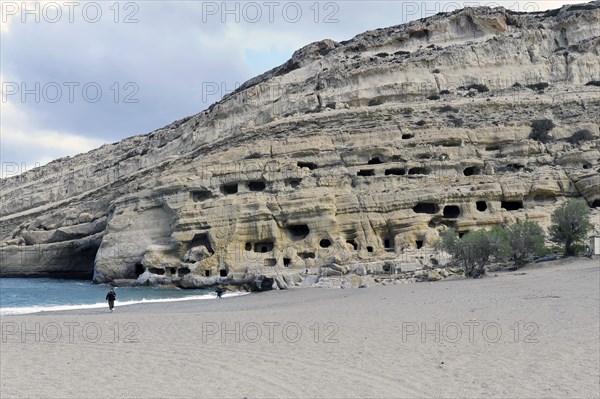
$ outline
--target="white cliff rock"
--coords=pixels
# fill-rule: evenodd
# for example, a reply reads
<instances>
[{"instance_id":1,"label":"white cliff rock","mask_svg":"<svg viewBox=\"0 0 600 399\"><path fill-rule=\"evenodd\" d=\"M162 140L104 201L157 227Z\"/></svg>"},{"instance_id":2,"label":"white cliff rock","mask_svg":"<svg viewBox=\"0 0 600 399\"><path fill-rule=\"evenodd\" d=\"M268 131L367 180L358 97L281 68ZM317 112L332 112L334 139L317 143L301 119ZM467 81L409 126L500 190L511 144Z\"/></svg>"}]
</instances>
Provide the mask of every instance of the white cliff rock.
<instances>
[{"instance_id":1,"label":"white cliff rock","mask_svg":"<svg viewBox=\"0 0 600 399\"><path fill-rule=\"evenodd\" d=\"M569 197L583 197L593 209L594 223L600 223L600 88L595 82L600 81L600 1L543 13L519 14L500 8L469 8L389 28L366 32L342 44L327 39L299 49L287 63L252 79L207 110L146 135L132 137L75 157L58 159L45 166L1 181L0 238L0 275L73 275L93 277L98 282L137 278L140 284L174 284L184 287L245 284L256 289L286 288L308 283L300 273L321 268L347 275L343 287L368 286L374 281L367 274L413 272L428 264L435 240L449 226L463 232L526 218L548 226L551 212ZM533 120L551 119L555 125L545 143L530 138ZM578 130L590 131L592 139L572 143L569 138ZM334 284L324 278L322 286Z\"/></svg>"}]
</instances>

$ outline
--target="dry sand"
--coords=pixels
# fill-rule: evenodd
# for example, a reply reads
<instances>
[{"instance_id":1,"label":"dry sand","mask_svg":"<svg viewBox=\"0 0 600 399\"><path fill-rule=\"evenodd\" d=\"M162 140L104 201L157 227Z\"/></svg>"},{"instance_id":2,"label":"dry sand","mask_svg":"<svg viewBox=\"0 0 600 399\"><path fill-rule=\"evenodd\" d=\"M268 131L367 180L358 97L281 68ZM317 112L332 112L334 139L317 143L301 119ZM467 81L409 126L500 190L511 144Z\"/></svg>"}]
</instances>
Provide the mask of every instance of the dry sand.
<instances>
[{"instance_id":1,"label":"dry sand","mask_svg":"<svg viewBox=\"0 0 600 399\"><path fill-rule=\"evenodd\" d=\"M481 280L464 280L396 285L355 290L295 289L216 300L140 305L119 308L113 313L99 310L2 317L3 334L0 352L0 397L219 397L230 398L255 397L517 397L538 398L555 397L600 398L600 261L585 260L534 265L515 272L502 272ZM35 332L22 335L24 327ZM432 331L422 336L423 327ZM224 326L230 332L221 335ZM63 334L56 339L58 328Z\"/></svg>"}]
</instances>

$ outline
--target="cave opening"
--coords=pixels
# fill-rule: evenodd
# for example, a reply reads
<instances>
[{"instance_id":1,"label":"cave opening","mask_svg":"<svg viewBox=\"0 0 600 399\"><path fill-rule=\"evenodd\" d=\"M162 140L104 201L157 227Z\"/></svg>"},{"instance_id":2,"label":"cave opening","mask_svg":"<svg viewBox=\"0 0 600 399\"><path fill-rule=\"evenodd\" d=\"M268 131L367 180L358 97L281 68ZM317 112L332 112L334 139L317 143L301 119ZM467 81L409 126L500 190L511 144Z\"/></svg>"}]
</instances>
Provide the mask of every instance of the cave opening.
<instances>
[{"instance_id":1,"label":"cave opening","mask_svg":"<svg viewBox=\"0 0 600 399\"><path fill-rule=\"evenodd\" d=\"M227 195L236 194L238 191L238 184L236 183L226 183L228 184L223 184L221 187L221 191L222 193Z\"/></svg>"},{"instance_id":2,"label":"cave opening","mask_svg":"<svg viewBox=\"0 0 600 399\"><path fill-rule=\"evenodd\" d=\"M228 273L227 269L220 269L219 272L220 277L227 277Z\"/></svg>"},{"instance_id":3,"label":"cave opening","mask_svg":"<svg viewBox=\"0 0 600 399\"><path fill-rule=\"evenodd\" d=\"M400 137L404 140L413 138L415 136L412 134L402 134L402 137Z\"/></svg>"},{"instance_id":4,"label":"cave opening","mask_svg":"<svg viewBox=\"0 0 600 399\"><path fill-rule=\"evenodd\" d=\"M363 170L359 170L357 173L357 176L367 177L369 176L373 176L375 175L375 171L371 169L367 169Z\"/></svg>"},{"instance_id":5,"label":"cave opening","mask_svg":"<svg viewBox=\"0 0 600 399\"><path fill-rule=\"evenodd\" d=\"M359 249L359 247L355 240L351 239L353 240L346 240L346 243L351 244L349 245L353 245L352 246L355 251Z\"/></svg>"},{"instance_id":6,"label":"cave opening","mask_svg":"<svg viewBox=\"0 0 600 399\"><path fill-rule=\"evenodd\" d=\"M591 206L593 208L599 208L600 206L600 199L596 199L596 201L595 199Z\"/></svg>"},{"instance_id":7,"label":"cave opening","mask_svg":"<svg viewBox=\"0 0 600 399\"><path fill-rule=\"evenodd\" d=\"M310 170L312 170L317 169L317 165L315 163L309 162L298 161L296 165L300 168L307 168Z\"/></svg>"},{"instance_id":8,"label":"cave opening","mask_svg":"<svg viewBox=\"0 0 600 399\"><path fill-rule=\"evenodd\" d=\"M315 259L316 257L315 253L311 252L301 252L303 253L298 253L298 256L303 259Z\"/></svg>"},{"instance_id":9,"label":"cave opening","mask_svg":"<svg viewBox=\"0 0 600 399\"><path fill-rule=\"evenodd\" d=\"M417 240L415 241L416 247L417 249L421 249L423 247L424 241L422 240Z\"/></svg>"},{"instance_id":10,"label":"cave opening","mask_svg":"<svg viewBox=\"0 0 600 399\"><path fill-rule=\"evenodd\" d=\"M211 276L211 272L210 270L206 270L204 271L205 277L209 277Z\"/></svg>"},{"instance_id":11,"label":"cave opening","mask_svg":"<svg viewBox=\"0 0 600 399\"><path fill-rule=\"evenodd\" d=\"M510 171L518 171L524 169L524 165L520 164L512 163L514 164L510 164L506 165L506 168Z\"/></svg>"},{"instance_id":12,"label":"cave opening","mask_svg":"<svg viewBox=\"0 0 600 399\"><path fill-rule=\"evenodd\" d=\"M178 270L174 267L169 267L168 270L170 275L175 275L177 271Z\"/></svg>"},{"instance_id":13,"label":"cave opening","mask_svg":"<svg viewBox=\"0 0 600 399\"><path fill-rule=\"evenodd\" d=\"M367 252L372 253L373 253L373 249L374 250L372 246L367 246Z\"/></svg>"},{"instance_id":14,"label":"cave opening","mask_svg":"<svg viewBox=\"0 0 600 399\"><path fill-rule=\"evenodd\" d=\"M321 248L326 248L330 247L332 243L331 242L329 239L322 239L319 244Z\"/></svg>"},{"instance_id":15,"label":"cave opening","mask_svg":"<svg viewBox=\"0 0 600 399\"><path fill-rule=\"evenodd\" d=\"M430 214L435 214L440 211L436 203L431 203L419 202L414 208L413 206L413 210L415 213Z\"/></svg>"},{"instance_id":16,"label":"cave opening","mask_svg":"<svg viewBox=\"0 0 600 399\"><path fill-rule=\"evenodd\" d=\"M291 263L291 259L289 258L283 258L283 261L284 267L289 267Z\"/></svg>"},{"instance_id":17,"label":"cave opening","mask_svg":"<svg viewBox=\"0 0 600 399\"><path fill-rule=\"evenodd\" d=\"M296 188L300 186L302 179L289 179L287 182L288 185L293 188Z\"/></svg>"},{"instance_id":18,"label":"cave opening","mask_svg":"<svg viewBox=\"0 0 600 399\"><path fill-rule=\"evenodd\" d=\"M254 252L261 253L265 253L270 252L272 251L274 247L274 243L272 242L262 242L260 243L255 243L254 248Z\"/></svg>"},{"instance_id":19,"label":"cave opening","mask_svg":"<svg viewBox=\"0 0 600 399\"><path fill-rule=\"evenodd\" d=\"M251 181L249 182L248 183L248 189L253 192L258 192L263 191L266 189L266 185L264 181Z\"/></svg>"},{"instance_id":20,"label":"cave opening","mask_svg":"<svg viewBox=\"0 0 600 399\"><path fill-rule=\"evenodd\" d=\"M136 263L135 268L135 274L136 278L138 277L145 272L145 267L140 263Z\"/></svg>"},{"instance_id":21,"label":"cave opening","mask_svg":"<svg viewBox=\"0 0 600 399\"><path fill-rule=\"evenodd\" d=\"M463 172L464 176L468 176L479 175L481 174L481 169L475 166L472 166L470 167L465 168Z\"/></svg>"},{"instance_id":22,"label":"cave opening","mask_svg":"<svg viewBox=\"0 0 600 399\"><path fill-rule=\"evenodd\" d=\"M190 193L191 199L195 202L200 202L208 199L211 198L212 194L210 191L206 190L197 190L195 191L191 191Z\"/></svg>"},{"instance_id":23,"label":"cave opening","mask_svg":"<svg viewBox=\"0 0 600 399\"><path fill-rule=\"evenodd\" d=\"M192 271L189 268L185 267L178 269L178 276L182 277L190 273Z\"/></svg>"},{"instance_id":24,"label":"cave opening","mask_svg":"<svg viewBox=\"0 0 600 399\"><path fill-rule=\"evenodd\" d=\"M152 268L148 268L148 271L153 274L162 275L166 274L165 273L165 270L160 268L154 268L150 267Z\"/></svg>"},{"instance_id":25,"label":"cave opening","mask_svg":"<svg viewBox=\"0 0 600 399\"><path fill-rule=\"evenodd\" d=\"M422 167L415 167L410 169L409 168L408 175L427 175L428 173L427 169Z\"/></svg>"},{"instance_id":26,"label":"cave opening","mask_svg":"<svg viewBox=\"0 0 600 399\"><path fill-rule=\"evenodd\" d=\"M523 203L522 201L502 201L501 204L501 208L502 208L508 211L515 211L524 208Z\"/></svg>"},{"instance_id":27,"label":"cave opening","mask_svg":"<svg viewBox=\"0 0 600 399\"><path fill-rule=\"evenodd\" d=\"M388 237L387 237L385 238L384 239L384 248L387 249L393 249L394 247L394 242L392 238Z\"/></svg>"},{"instance_id":28,"label":"cave opening","mask_svg":"<svg viewBox=\"0 0 600 399\"><path fill-rule=\"evenodd\" d=\"M483 212L487 210L487 205L486 201L477 201L476 203L476 207L479 212Z\"/></svg>"},{"instance_id":29,"label":"cave opening","mask_svg":"<svg viewBox=\"0 0 600 399\"><path fill-rule=\"evenodd\" d=\"M247 251L251 251L252 249L252 244L248 242L246 243L245 244L245 250Z\"/></svg>"},{"instance_id":30,"label":"cave opening","mask_svg":"<svg viewBox=\"0 0 600 399\"><path fill-rule=\"evenodd\" d=\"M371 158L368 162L369 165L373 165L385 163L384 162L379 156L374 156L376 157Z\"/></svg>"},{"instance_id":31,"label":"cave opening","mask_svg":"<svg viewBox=\"0 0 600 399\"><path fill-rule=\"evenodd\" d=\"M460 207L455 205L448 205L444 207L443 212L443 216L446 218L457 218L460 216L461 210L460 212Z\"/></svg>"},{"instance_id":32,"label":"cave opening","mask_svg":"<svg viewBox=\"0 0 600 399\"><path fill-rule=\"evenodd\" d=\"M405 169L401 168L393 168L385 170L385 175L387 176L391 175L404 176L406 173Z\"/></svg>"},{"instance_id":33,"label":"cave opening","mask_svg":"<svg viewBox=\"0 0 600 399\"><path fill-rule=\"evenodd\" d=\"M268 267L272 267L276 266L277 262L276 259L270 258L264 260L264 266Z\"/></svg>"},{"instance_id":34,"label":"cave opening","mask_svg":"<svg viewBox=\"0 0 600 399\"><path fill-rule=\"evenodd\" d=\"M212 256L214 252L208 233L197 233L199 234L195 234L189 246L192 247L204 246Z\"/></svg>"},{"instance_id":35,"label":"cave opening","mask_svg":"<svg viewBox=\"0 0 600 399\"><path fill-rule=\"evenodd\" d=\"M288 230L291 234L292 238L295 240L301 240L306 238L310 232L310 231L309 227L305 224L301 224L299 225L292 225L288 226Z\"/></svg>"}]
</instances>

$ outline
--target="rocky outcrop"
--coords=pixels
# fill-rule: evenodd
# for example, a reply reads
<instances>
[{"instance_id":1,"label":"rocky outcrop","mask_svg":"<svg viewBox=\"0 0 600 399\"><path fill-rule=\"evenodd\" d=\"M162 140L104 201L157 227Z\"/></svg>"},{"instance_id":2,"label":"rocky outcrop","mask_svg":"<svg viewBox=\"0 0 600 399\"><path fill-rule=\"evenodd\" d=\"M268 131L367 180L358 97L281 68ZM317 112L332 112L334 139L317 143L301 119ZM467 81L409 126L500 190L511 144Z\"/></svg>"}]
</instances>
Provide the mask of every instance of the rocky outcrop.
<instances>
[{"instance_id":1,"label":"rocky outcrop","mask_svg":"<svg viewBox=\"0 0 600 399\"><path fill-rule=\"evenodd\" d=\"M213 285L247 285L259 290L299 285L311 275L343 277L346 286L368 284L369 274L408 272L443 262L432 247L440 232L452 226L462 233L519 219L532 219L547 227L552 210L569 197L584 197L592 209L597 224L600 201L600 87L590 83L600 81L600 1L542 13L518 14L499 8L470 8L397 26L363 33L346 42L322 41L298 50L287 63L249 81L205 111L143 136L136 136L72 158L64 158L18 176L2 180L2 207L0 211L1 275L93 275L97 282L136 280L141 284L175 284L186 288ZM547 137L529 138L535 120L551 120L554 126ZM28 252L44 253L51 248L53 255L30 261L23 255ZM570 140L575 131L587 130L586 140Z\"/></svg>"}]
</instances>

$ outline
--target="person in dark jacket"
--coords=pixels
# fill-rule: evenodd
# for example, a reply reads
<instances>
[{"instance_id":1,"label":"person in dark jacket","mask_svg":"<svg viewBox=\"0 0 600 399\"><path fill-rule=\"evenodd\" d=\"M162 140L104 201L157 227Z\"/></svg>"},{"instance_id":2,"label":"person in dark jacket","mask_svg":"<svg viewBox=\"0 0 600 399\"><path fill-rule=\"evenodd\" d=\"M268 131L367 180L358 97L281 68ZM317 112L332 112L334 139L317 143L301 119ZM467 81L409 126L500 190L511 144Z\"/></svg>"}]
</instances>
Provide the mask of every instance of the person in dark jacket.
<instances>
[{"instance_id":1,"label":"person in dark jacket","mask_svg":"<svg viewBox=\"0 0 600 399\"><path fill-rule=\"evenodd\" d=\"M226 291L222 288L218 287L216 289L217 298L222 298L222 294Z\"/></svg>"},{"instance_id":2,"label":"person in dark jacket","mask_svg":"<svg viewBox=\"0 0 600 399\"><path fill-rule=\"evenodd\" d=\"M113 287L109 291L106 296L106 300L108 301L109 308L112 313L114 307L114 303L116 299L116 294Z\"/></svg>"}]
</instances>

